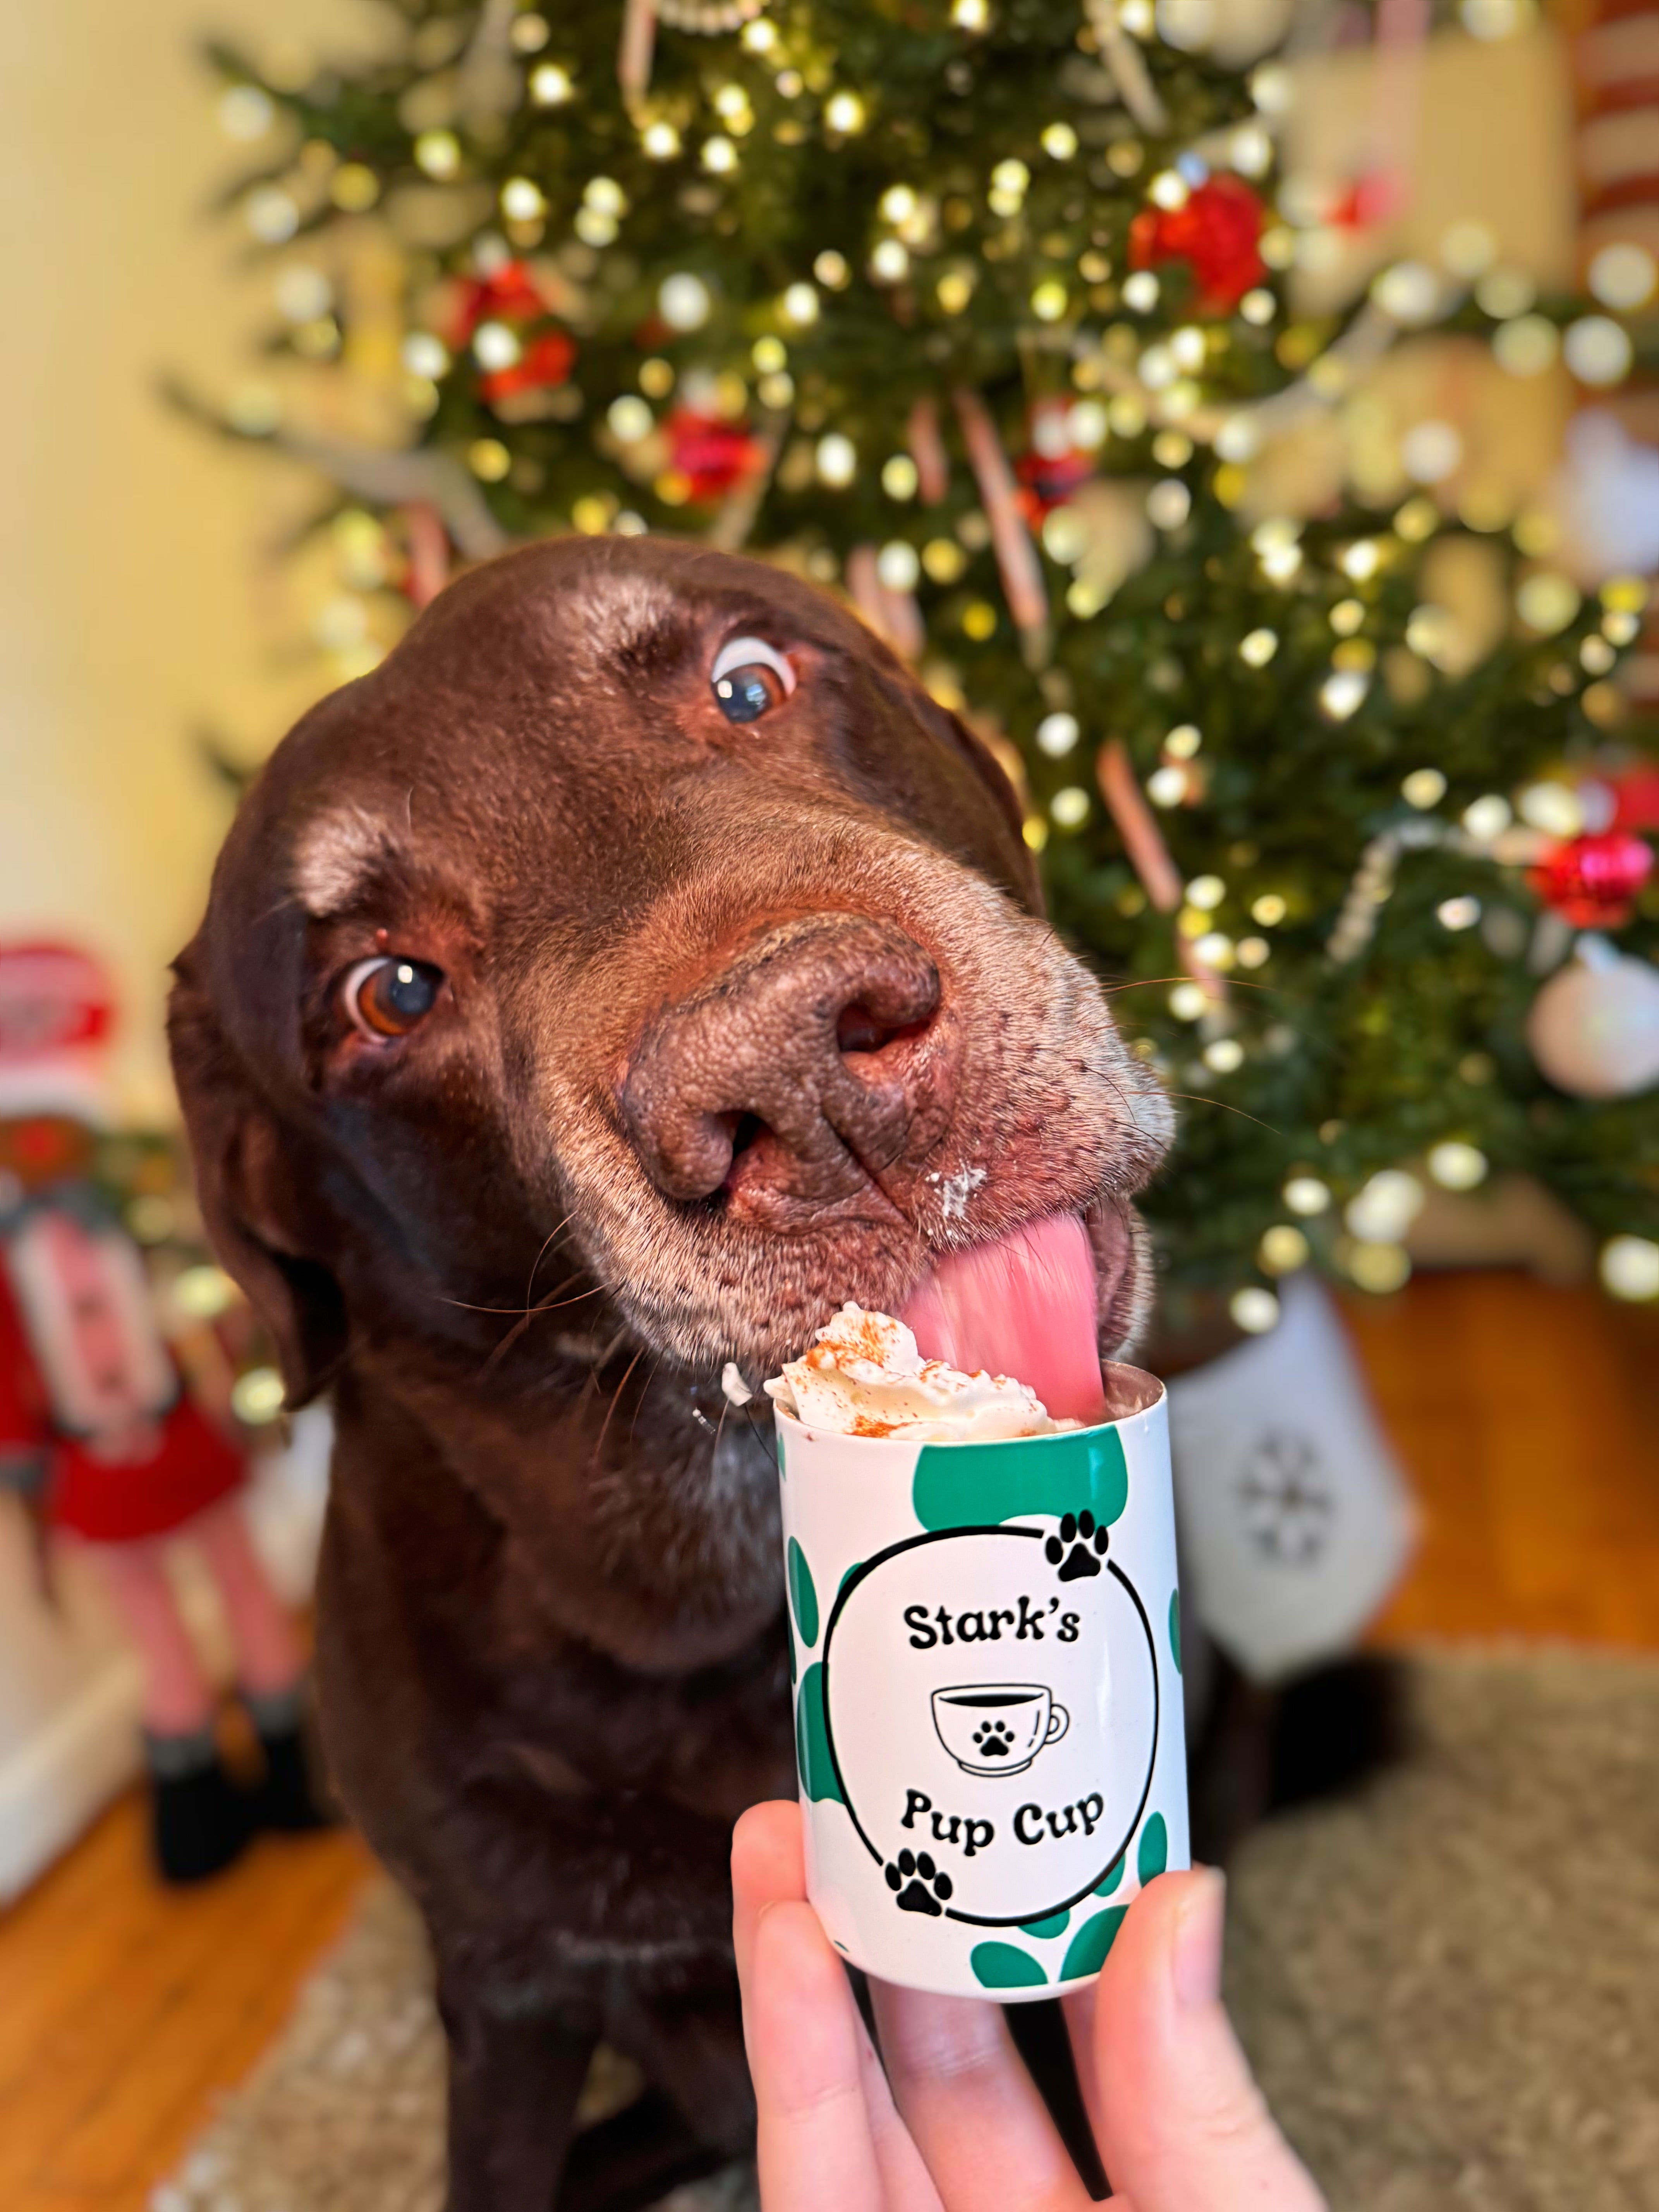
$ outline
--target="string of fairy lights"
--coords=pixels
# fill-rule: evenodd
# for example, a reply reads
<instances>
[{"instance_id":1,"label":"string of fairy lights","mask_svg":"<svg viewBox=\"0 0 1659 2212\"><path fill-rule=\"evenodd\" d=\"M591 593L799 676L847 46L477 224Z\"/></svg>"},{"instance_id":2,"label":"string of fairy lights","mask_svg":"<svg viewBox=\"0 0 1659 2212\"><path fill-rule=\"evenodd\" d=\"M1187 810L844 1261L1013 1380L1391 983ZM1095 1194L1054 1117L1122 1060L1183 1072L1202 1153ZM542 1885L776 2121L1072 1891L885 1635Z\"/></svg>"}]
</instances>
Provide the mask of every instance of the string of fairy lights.
<instances>
[{"instance_id":1,"label":"string of fairy lights","mask_svg":"<svg viewBox=\"0 0 1659 2212\"><path fill-rule=\"evenodd\" d=\"M1361 241L1400 179L1304 175L1288 161L1299 82L1293 57L1220 72L1204 58L1261 0L945 0L915 23L795 0L656 0L654 58L532 7L411 11L407 53L351 83L229 58L221 118L265 160L242 193L240 213L253 239L280 250L282 347L301 371L376 382L400 428L374 441L328 445L325 465L343 489L330 528L334 573L313 633L336 674L362 673L387 647L425 586L440 580L456 556L473 557L531 530L697 529L846 589L941 698L985 717L1029 793L1027 842L1060 868L1118 829L1097 699L1116 681L1109 623L1181 560L1240 611L1224 666L1209 680L1266 702L1305 696L1310 726L1425 731L1425 750L1384 791L1310 955L1309 898L1202 827L1206 805L1237 771L1227 742L1205 712L1183 711L1182 669L1155 651L1122 734L1175 893L1153 899L1144 868L1113 894L1110 927L1158 921L1183 970L1137 1043L1186 1089L1244 1098L1304 1048L1257 992L1285 967L1359 975L1409 872L1466 866L1472 887L1445 889L1433 907L1447 945L1480 940L1494 957L1559 959L1571 939L1543 930L1502 957L1501 908L1481 890L1595 827L1583 764L1543 763L1521 781L1469 790L1427 742L1436 687L1462 683L1498 658L1498 641L1454 599L1406 599L1438 543L1474 538L1502 569L1504 663L1553 727L1620 737L1616 661L1635 641L1647 592L1635 577L1589 580L1575 568L1560 516L1540 486L1520 495L1474 465L1470 422L1452 407L1395 406L1376 398L1376 374L1403 343L1449 331L1517 386L1567 377L1593 398L1628 376L1659 272L1638 240L1605 244L1590 261L1587 304L1543 296L1492 229L1474 219L1451 224L1431 253L1389 259L1340 310L1297 305ZM1233 1320L1271 1328L1273 1281L1316 1256L1374 1291L1403 1281L1405 1247L1430 1185L1466 1193L1487 1180L1491 1162L1466 1127L1384 1165L1302 1168L1251 1194L1259 1225L1233 1256ZM224 413L241 434L318 458L280 378L265 374L231 395ZM1273 465L1299 435L1342 448L1340 482L1313 513L1270 499ZM1659 1296L1659 1243L1633 1229L1602 1234L1603 1279L1622 1296ZM369 228L397 242L393 301L366 318L353 301L352 252ZM908 110L999 102L996 130L929 137ZM1525 29L1526 0L1462 0L1469 36L1494 41ZM1039 81L1015 35L1050 41L1066 15L1070 39ZM1457 1063L1465 1102L1492 1079L1472 1050ZM416 520L436 517L436 580L417 556ZM820 211L815 236L786 212L790 194Z\"/></svg>"}]
</instances>

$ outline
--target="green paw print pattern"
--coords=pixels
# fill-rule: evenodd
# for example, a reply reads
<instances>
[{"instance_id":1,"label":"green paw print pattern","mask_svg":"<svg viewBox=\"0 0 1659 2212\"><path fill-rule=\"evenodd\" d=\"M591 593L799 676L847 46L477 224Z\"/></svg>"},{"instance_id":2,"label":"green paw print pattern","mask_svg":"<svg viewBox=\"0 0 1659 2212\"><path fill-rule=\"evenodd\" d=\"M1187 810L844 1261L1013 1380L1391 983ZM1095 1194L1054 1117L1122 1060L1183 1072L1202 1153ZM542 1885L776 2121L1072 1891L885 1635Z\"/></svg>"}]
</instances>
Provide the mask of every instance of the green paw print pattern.
<instances>
[{"instance_id":1,"label":"green paw print pattern","mask_svg":"<svg viewBox=\"0 0 1659 2212\"><path fill-rule=\"evenodd\" d=\"M1026 1439L1006 1445L983 1444L967 1454L951 1445L922 1447L913 1480L913 1505L918 1519L929 1530L999 1525L1012 1518L1091 1511L1097 1522L1105 1528L1121 1517L1127 1500L1127 1462L1121 1437L1115 1427Z\"/></svg>"},{"instance_id":2,"label":"green paw print pattern","mask_svg":"<svg viewBox=\"0 0 1659 2212\"><path fill-rule=\"evenodd\" d=\"M1063 1981L1097 1973L1103 1965L1128 1909L1120 1905L1096 1914L1081 1926L1067 1948L1058 1978Z\"/></svg>"},{"instance_id":3,"label":"green paw print pattern","mask_svg":"<svg viewBox=\"0 0 1659 2212\"><path fill-rule=\"evenodd\" d=\"M1137 1852L1137 1873L1143 1887L1165 1870L1168 1862L1168 1834L1167 1825L1162 1814L1154 1813L1143 1826Z\"/></svg>"},{"instance_id":4,"label":"green paw print pattern","mask_svg":"<svg viewBox=\"0 0 1659 2212\"><path fill-rule=\"evenodd\" d=\"M817 1644L819 1626L819 1607L814 1582L805 1554L799 1542L792 1536L787 1547L787 1577L793 1610L803 1644L809 1648Z\"/></svg>"},{"instance_id":5,"label":"green paw print pattern","mask_svg":"<svg viewBox=\"0 0 1659 2212\"><path fill-rule=\"evenodd\" d=\"M1181 1616L1179 1592L1177 1589L1171 1593L1168 1613L1168 1632L1172 1657L1177 1674L1182 1673Z\"/></svg>"},{"instance_id":6,"label":"green paw print pattern","mask_svg":"<svg viewBox=\"0 0 1659 2212\"><path fill-rule=\"evenodd\" d=\"M796 1741L799 1769L803 1787L811 1801L845 1802L830 1756L825 1708L822 1664L816 1662L806 1669L800 1685L796 1710Z\"/></svg>"},{"instance_id":7,"label":"green paw print pattern","mask_svg":"<svg viewBox=\"0 0 1659 2212\"><path fill-rule=\"evenodd\" d=\"M1013 1945L999 1942L985 1942L975 1946L970 1954L970 1967L981 1985L991 1989L1045 1986L1048 1978L1042 1965L1029 1954Z\"/></svg>"}]
</instances>

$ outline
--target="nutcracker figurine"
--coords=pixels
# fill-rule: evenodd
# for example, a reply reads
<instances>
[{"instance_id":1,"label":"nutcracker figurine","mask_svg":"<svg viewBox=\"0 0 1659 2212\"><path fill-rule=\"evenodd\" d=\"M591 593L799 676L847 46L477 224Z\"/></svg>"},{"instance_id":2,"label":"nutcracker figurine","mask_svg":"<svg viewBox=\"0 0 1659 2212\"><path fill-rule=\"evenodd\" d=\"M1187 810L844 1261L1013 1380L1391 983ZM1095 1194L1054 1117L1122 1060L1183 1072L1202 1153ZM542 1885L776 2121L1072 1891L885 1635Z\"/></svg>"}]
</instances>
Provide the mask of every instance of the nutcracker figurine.
<instances>
[{"instance_id":1,"label":"nutcracker figurine","mask_svg":"<svg viewBox=\"0 0 1659 2212\"><path fill-rule=\"evenodd\" d=\"M0 1485L22 1492L52 1536L78 1545L94 1565L142 1662L143 1734L152 1784L154 1858L164 1881L198 1881L229 1864L258 1829L297 1832L327 1824L313 1788L302 1728L304 1656L295 1631L252 1544L240 1500L246 1469L228 1412L211 1419L191 1395L158 1322L142 1253L92 1176L101 1114L101 1059L113 1012L107 982L94 961L67 945L0 945ZM164 1556L175 1540L189 1540L210 1570L231 1632L240 1694L259 1740L264 1769L257 1785L241 1785L221 1765L216 1735L216 1698L179 1611Z\"/></svg>"}]
</instances>

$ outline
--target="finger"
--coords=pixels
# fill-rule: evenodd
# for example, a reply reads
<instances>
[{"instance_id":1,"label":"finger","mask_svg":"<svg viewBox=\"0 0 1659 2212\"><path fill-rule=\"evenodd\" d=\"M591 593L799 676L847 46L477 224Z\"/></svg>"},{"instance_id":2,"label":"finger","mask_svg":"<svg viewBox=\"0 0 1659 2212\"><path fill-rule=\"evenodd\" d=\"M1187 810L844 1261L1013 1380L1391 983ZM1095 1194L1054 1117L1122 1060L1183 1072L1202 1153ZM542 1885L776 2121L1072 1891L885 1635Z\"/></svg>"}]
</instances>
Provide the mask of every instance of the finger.
<instances>
[{"instance_id":1,"label":"finger","mask_svg":"<svg viewBox=\"0 0 1659 2212\"><path fill-rule=\"evenodd\" d=\"M1103 2119L1097 2071L1094 2057L1097 1983L1091 1982L1061 1998L1061 2007L1068 2033L1077 2079L1091 2131L1098 2142Z\"/></svg>"},{"instance_id":2,"label":"finger","mask_svg":"<svg viewBox=\"0 0 1659 2212\"><path fill-rule=\"evenodd\" d=\"M1016 2204L1024 2212L1079 2212L1090 2203L1082 2183L1012 2041L1000 2008L976 2000L933 1996L872 1981L883 2059L900 2114L949 2212L1003 2212Z\"/></svg>"},{"instance_id":3,"label":"finger","mask_svg":"<svg viewBox=\"0 0 1659 2212\"><path fill-rule=\"evenodd\" d=\"M770 1903L805 1899L805 1887L801 1814L797 1802L775 1800L751 1807L737 1822L732 1838L733 1937L740 1979L746 1974L755 1928L763 1911Z\"/></svg>"},{"instance_id":4,"label":"finger","mask_svg":"<svg viewBox=\"0 0 1659 2212\"><path fill-rule=\"evenodd\" d=\"M766 2212L884 2212L883 2182L866 2104L860 2044L866 2039L844 1971L808 1905L791 1901L771 1904L760 1912L752 1929L743 1987L745 2034L757 2099L758 2191Z\"/></svg>"},{"instance_id":5,"label":"finger","mask_svg":"<svg viewBox=\"0 0 1659 2212\"><path fill-rule=\"evenodd\" d=\"M861 2078L883 2187L884 2212L943 2212L941 2199L920 2154L895 2105L891 2090L879 2058L860 2020Z\"/></svg>"},{"instance_id":6,"label":"finger","mask_svg":"<svg viewBox=\"0 0 1659 2212\"><path fill-rule=\"evenodd\" d=\"M1224 1896L1221 1875L1207 1869L1160 1876L1130 1906L1101 1976L1096 2005L1094 2066L1100 2108L1099 2145L1112 2185L1133 2201L1136 2212L1322 2212L1323 2199L1273 2123L1229 2023L1219 1997Z\"/></svg>"}]
</instances>

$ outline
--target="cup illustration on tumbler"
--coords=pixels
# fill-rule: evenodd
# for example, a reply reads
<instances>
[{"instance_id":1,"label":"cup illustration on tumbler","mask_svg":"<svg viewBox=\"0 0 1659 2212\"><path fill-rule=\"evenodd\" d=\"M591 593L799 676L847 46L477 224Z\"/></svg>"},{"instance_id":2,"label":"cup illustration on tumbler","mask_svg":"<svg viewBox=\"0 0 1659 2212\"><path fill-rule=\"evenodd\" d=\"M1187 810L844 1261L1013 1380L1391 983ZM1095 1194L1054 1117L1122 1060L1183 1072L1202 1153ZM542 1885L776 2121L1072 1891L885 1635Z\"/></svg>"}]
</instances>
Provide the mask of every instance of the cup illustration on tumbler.
<instances>
[{"instance_id":1,"label":"cup illustration on tumbler","mask_svg":"<svg viewBox=\"0 0 1659 2212\"><path fill-rule=\"evenodd\" d=\"M1066 1735L1070 1716L1047 1687L1037 1684L999 1682L947 1686L932 1692L933 1721L941 1743L963 1771L978 1776L1011 1776L1025 1771L1042 1748Z\"/></svg>"}]
</instances>

